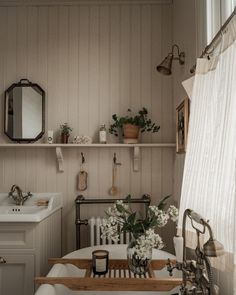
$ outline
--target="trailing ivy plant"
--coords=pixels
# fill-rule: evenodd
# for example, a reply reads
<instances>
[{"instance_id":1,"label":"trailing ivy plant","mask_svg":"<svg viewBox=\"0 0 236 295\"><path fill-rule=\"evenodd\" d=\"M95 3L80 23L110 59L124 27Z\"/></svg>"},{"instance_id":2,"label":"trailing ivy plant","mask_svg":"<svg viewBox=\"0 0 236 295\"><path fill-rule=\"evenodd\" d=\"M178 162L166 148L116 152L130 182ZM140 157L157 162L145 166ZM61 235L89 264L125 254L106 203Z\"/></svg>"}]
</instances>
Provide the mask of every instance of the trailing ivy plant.
<instances>
[{"instance_id":1,"label":"trailing ivy plant","mask_svg":"<svg viewBox=\"0 0 236 295\"><path fill-rule=\"evenodd\" d=\"M128 124L136 125L136 126L140 127L141 133L145 132L145 131L154 133L159 131L160 128L161 127L152 122L150 118L148 118L148 111L144 106L136 115L132 116L132 112L131 109L127 109L128 115L119 117L118 118L117 114L113 114L112 117L114 123L110 125L109 132L114 135L118 137L118 131L123 128L123 125Z\"/></svg>"}]
</instances>

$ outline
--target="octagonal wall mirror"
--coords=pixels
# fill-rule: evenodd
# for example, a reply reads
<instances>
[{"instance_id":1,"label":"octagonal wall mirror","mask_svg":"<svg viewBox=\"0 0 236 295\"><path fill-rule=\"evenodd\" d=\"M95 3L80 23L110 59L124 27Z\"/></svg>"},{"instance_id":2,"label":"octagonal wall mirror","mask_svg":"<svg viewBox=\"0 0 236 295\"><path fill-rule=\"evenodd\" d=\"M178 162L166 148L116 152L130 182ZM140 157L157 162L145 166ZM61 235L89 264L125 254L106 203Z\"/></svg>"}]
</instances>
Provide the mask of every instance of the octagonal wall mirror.
<instances>
[{"instance_id":1,"label":"octagonal wall mirror","mask_svg":"<svg viewBox=\"0 0 236 295\"><path fill-rule=\"evenodd\" d=\"M11 140L19 142L31 142L36 141L42 137L44 133L45 129L45 92L38 84L32 83L27 79L21 79L20 82L12 84L5 92L4 123L4 132Z\"/></svg>"}]
</instances>

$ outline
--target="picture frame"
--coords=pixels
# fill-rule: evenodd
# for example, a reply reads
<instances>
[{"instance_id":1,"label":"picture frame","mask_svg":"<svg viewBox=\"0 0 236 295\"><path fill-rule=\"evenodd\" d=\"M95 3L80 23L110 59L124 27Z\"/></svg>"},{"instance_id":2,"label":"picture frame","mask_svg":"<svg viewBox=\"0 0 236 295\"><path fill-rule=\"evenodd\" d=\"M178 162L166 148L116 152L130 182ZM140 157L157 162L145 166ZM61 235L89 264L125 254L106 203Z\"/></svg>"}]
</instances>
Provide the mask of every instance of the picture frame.
<instances>
[{"instance_id":1,"label":"picture frame","mask_svg":"<svg viewBox=\"0 0 236 295\"><path fill-rule=\"evenodd\" d=\"M189 117L189 99L187 96L178 106L176 109L176 152L179 153L184 153L186 152L187 140L188 129Z\"/></svg>"}]
</instances>

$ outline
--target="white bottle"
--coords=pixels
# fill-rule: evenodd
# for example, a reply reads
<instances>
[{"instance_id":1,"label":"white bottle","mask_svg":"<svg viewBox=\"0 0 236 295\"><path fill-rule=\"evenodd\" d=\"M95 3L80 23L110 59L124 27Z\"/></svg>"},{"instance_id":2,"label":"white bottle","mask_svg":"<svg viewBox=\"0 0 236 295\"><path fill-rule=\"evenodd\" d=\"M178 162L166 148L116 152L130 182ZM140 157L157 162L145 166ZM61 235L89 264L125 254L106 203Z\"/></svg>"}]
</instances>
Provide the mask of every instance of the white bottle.
<instances>
[{"instance_id":1,"label":"white bottle","mask_svg":"<svg viewBox=\"0 0 236 295\"><path fill-rule=\"evenodd\" d=\"M53 142L53 130L48 130L47 141L47 143L52 144Z\"/></svg>"},{"instance_id":2,"label":"white bottle","mask_svg":"<svg viewBox=\"0 0 236 295\"><path fill-rule=\"evenodd\" d=\"M107 140L107 134L105 124L103 124L100 126L99 135L99 142L103 144L106 144Z\"/></svg>"}]
</instances>

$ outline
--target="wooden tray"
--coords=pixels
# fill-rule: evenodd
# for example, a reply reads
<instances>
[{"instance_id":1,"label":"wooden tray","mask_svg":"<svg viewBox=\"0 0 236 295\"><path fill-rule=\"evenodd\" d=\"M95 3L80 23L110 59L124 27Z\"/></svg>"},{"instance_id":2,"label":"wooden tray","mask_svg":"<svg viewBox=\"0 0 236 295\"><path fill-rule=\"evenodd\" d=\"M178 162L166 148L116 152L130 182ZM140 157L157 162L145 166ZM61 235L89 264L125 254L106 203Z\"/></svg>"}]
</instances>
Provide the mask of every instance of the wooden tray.
<instances>
[{"instance_id":1,"label":"wooden tray","mask_svg":"<svg viewBox=\"0 0 236 295\"><path fill-rule=\"evenodd\" d=\"M167 263L167 260L152 260L149 272L141 276L135 275L129 270L127 260L125 259L118 260L110 259L109 262L109 270L107 274L102 276L94 275L92 268L92 261L88 259L77 259L56 258L52 259L49 259L49 263L54 264L60 263L61 264L72 264L81 269L85 269L85 277L36 277L35 280L37 284L52 284L50 285L60 284L64 285L72 290L82 291L169 291L182 284L182 279L176 278L161 278L155 277L154 270L160 270L164 268ZM172 260L173 263L176 262Z\"/></svg>"}]
</instances>

